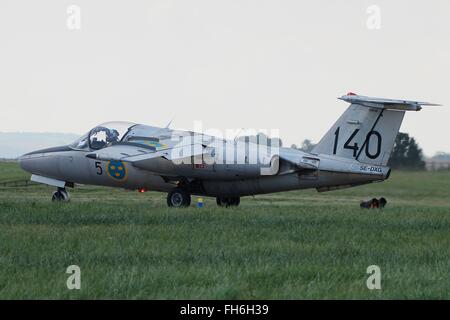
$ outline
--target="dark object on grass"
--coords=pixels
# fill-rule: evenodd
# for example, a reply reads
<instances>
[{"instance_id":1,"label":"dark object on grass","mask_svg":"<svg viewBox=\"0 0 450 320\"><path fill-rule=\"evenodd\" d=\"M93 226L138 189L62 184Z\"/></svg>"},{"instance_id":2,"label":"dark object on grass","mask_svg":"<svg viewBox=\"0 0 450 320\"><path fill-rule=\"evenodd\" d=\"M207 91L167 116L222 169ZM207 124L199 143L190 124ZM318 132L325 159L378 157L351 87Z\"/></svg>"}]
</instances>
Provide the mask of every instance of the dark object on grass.
<instances>
[{"instance_id":1,"label":"dark object on grass","mask_svg":"<svg viewBox=\"0 0 450 320\"><path fill-rule=\"evenodd\" d=\"M386 206L387 202L387 200L383 197L379 199L379 208L384 208Z\"/></svg>"},{"instance_id":2,"label":"dark object on grass","mask_svg":"<svg viewBox=\"0 0 450 320\"><path fill-rule=\"evenodd\" d=\"M378 209L383 208L386 206L387 202L387 200L383 197L379 199L374 198L368 201L363 201L360 203L360 207L362 208L369 209Z\"/></svg>"}]
</instances>

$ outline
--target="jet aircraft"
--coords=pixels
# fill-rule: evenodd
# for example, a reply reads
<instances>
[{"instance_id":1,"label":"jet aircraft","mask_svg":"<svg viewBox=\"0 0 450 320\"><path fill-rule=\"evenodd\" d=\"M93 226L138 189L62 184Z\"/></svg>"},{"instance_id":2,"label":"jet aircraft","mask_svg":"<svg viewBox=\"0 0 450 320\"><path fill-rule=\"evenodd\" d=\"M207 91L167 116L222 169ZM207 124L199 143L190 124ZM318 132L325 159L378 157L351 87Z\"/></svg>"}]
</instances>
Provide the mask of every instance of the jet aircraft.
<instances>
[{"instance_id":1,"label":"jet aircraft","mask_svg":"<svg viewBox=\"0 0 450 320\"><path fill-rule=\"evenodd\" d=\"M168 207L185 207L191 204L191 195L216 197L217 206L239 206L240 197L299 189L315 188L320 192L362 185L387 180L391 172L388 163L395 141L406 111L419 111L424 106L436 105L430 103L413 101L373 98L350 93L338 98L351 104L348 108L310 152L270 145L262 141L228 140L199 133L125 122L111 122L97 126L70 145L45 149L26 154L19 158L21 167L32 174L30 180L56 187L51 200L58 201L69 201L68 189L80 184L114 187L143 191L150 190L168 193L167 200Z\"/></svg>"}]
</instances>

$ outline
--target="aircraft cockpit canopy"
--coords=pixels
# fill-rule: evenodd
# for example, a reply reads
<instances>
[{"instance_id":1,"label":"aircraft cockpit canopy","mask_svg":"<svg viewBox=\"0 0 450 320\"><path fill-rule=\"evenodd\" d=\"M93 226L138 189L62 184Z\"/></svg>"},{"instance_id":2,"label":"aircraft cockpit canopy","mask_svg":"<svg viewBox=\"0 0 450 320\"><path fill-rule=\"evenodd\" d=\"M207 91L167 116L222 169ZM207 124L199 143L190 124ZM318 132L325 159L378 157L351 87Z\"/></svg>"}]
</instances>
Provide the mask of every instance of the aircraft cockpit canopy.
<instances>
[{"instance_id":1,"label":"aircraft cockpit canopy","mask_svg":"<svg viewBox=\"0 0 450 320\"><path fill-rule=\"evenodd\" d=\"M87 149L98 150L112 145L120 142L123 138L135 124L128 122L109 122L100 125L94 128L70 145L72 148L80 150Z\"/></svg>"}]
</instances>

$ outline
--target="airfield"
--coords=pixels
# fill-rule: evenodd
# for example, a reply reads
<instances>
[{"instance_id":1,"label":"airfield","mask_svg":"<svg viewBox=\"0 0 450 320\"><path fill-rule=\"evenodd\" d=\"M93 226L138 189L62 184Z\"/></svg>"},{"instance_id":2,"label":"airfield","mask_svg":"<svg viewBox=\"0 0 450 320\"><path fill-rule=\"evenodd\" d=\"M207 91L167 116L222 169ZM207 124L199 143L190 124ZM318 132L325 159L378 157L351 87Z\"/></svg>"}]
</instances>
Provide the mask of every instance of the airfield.
<instances>
[{"instance_id":1,"label":"airfield","mask_svg":"<svg viewBox=\"0 0 450 320\"><path fill-rule=\"evenodd\" d=\"M141 193L108 188L82 186L71 191L71 203L51 203L53 188L39 185L26 185L16 182L25 181L30 177L13 162L2 162L0 169L0 299L76 299L80 298L175 299L450 299L450 171L430 172L394 171L387 182L326 193L307 190L242 198L239 208L217 208L215 199L205 198L204 208L196 208L196 196L190 209L166 208L166 194L150 192ZM78 265L81 270L81 290L68 290L66 268L70 265ZM381 290L368 290L366 268L377 264L381 270ZM388 198L388 207L382 210L363 210L359 208L359 201L382 196Z\"/></svg>"}]
</instances>

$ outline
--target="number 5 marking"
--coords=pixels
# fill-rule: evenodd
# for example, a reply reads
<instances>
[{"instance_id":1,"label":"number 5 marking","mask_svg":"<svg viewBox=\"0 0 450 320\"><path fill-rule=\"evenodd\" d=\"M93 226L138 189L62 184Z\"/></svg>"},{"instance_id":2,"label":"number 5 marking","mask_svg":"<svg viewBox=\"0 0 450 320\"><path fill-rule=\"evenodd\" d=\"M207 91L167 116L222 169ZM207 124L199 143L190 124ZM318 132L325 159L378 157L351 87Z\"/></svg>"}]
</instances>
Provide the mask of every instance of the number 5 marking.
<instances>
[{"instance_id":1,"label":"number 5 marking","mask_svg":"<svg viewBox=\"0 0 450 320\"><path fill-rule=\"evenodd\" d=\"M103 170L101 166L101 162L97 162L99 161L95 162L95 166L97 169L96 173L98 174L96 175L102 175L103 171Z\"/></svg>"}]
</instances>

